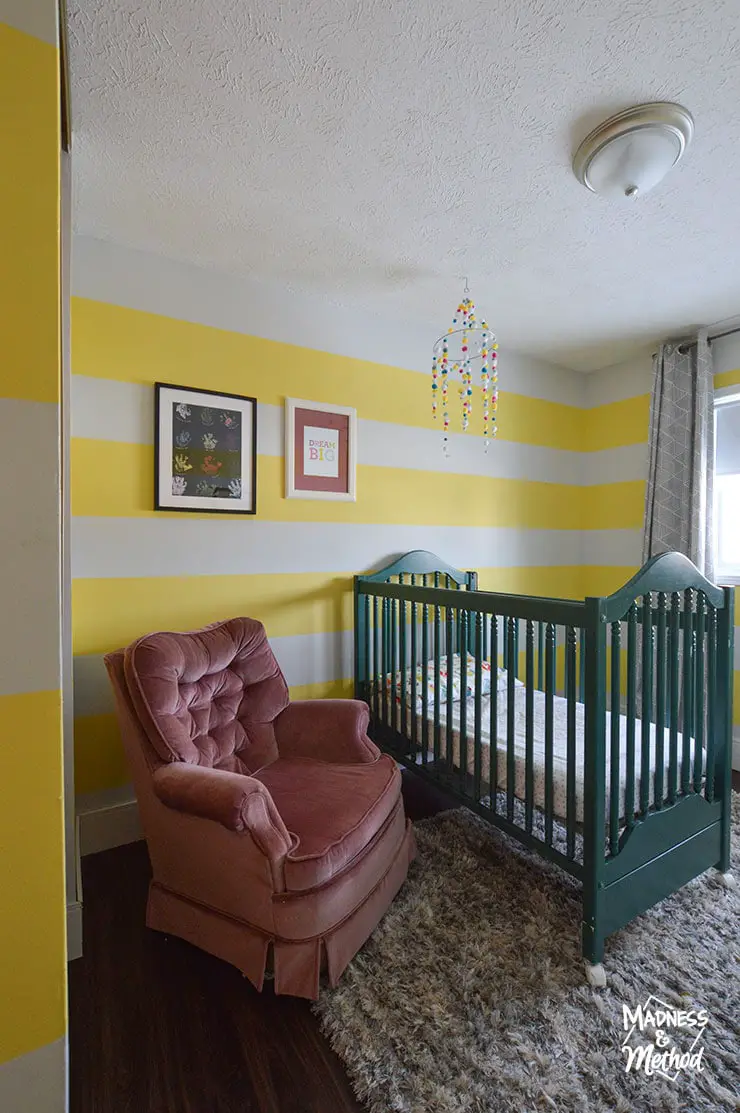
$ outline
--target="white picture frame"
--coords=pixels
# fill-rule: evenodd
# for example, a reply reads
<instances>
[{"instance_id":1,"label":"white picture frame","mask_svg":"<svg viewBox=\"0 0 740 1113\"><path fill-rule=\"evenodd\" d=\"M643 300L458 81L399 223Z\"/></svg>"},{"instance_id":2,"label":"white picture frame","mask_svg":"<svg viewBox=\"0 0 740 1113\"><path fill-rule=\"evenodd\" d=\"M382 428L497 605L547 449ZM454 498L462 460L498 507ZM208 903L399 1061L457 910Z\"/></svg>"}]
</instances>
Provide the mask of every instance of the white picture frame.
<instances>
[{"instance_id":1,"label":"white picture frame","mask_svg":"<svg viewBox=\"0 0 740 1113\"><path fill-rule=\"evenodd\" d=\"M357 417L355 408L286 397L285 404L285 496L290 499L313 499L352 502L356 501L357 427ZM326 428L322 423L322 415L328 418L332 426L342 425L346 432L347 441L346 450L347 476L342 490L326 489L328 483L335 479L341 481L341 463L338 464L338 475L332 476L328 467L324 474L318 474L321 464L317 461L317 473L315 478L304 473L299 479L305 484L316 483L315 489L296 482L296 457L302 453L305 462L306 429L313 429L319 434ZM302 425L306 410L317 416L311 427ZM301 426L303 441L300 446L296 445L296 426ZM330 434L336 429L326 431L326 443L332 448ZM337 418L345 419L342 423L336 422ZM324 444L319 437L317 443ZM338 437L337 446L341 443Z\"/></svg>"}]
</instances>

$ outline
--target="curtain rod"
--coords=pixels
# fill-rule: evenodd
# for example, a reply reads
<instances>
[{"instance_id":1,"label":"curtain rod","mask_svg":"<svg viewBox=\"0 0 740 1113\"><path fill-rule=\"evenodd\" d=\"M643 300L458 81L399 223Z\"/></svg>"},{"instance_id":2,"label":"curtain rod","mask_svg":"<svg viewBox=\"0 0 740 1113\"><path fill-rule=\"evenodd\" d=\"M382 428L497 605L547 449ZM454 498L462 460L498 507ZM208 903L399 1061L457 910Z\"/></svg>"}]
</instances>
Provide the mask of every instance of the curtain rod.
<instances>
[{"instance_id":1,"label":"curtain rod","mask_svg":"<svg viewBox=\"0 0 740 1113\"><path fill-rule=\"evenodd\" d=\"M740 326L736 327L708 337L707 342L710 345L716 340L732 335L740 333ZM678 350L683 353L696 346L697 341L692 341L680 345ZM651 354L654 359L658 353L657 352Z\"/></svg>"}]
</instances>

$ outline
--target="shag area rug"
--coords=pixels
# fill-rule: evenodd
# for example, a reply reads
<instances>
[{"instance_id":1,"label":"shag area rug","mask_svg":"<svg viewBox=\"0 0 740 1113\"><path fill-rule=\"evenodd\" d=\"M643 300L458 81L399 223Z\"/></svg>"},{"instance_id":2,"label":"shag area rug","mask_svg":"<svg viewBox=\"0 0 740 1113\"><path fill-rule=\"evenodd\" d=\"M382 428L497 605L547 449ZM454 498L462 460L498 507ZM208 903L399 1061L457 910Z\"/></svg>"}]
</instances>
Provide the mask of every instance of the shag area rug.
<instances>
[{"instance_id":1,"label":"shag area rug","mask_svg":"<svg viewBox=\"0 0 740 1113\"><path fill-rule=\"evenodd\" d=\"M740 796L733 794L735 889L726 888L714 870L708 872L610 938L606 953L607 989L597 990L586 985L580 954L580 887L565 873L537 858L463 808L416 824L419 856L389 913L333 990L325 989L315 1007L325 1034L343 1060L357 1094L371 1113L531 1113L542 1110L576 1113L636 1113L644 1110L697 1113L740 1109ZM708 1011L700 1070L682 1069L674 1081L641 1069L625 1070L623 1007L645 1006L652 995L676 1008ZM672 1046L684 1051L695 1032L666 1028ZM631 1046L658 1038L648 1018L648 1031L631 1036Z\"/></svg>"}]
</instances>

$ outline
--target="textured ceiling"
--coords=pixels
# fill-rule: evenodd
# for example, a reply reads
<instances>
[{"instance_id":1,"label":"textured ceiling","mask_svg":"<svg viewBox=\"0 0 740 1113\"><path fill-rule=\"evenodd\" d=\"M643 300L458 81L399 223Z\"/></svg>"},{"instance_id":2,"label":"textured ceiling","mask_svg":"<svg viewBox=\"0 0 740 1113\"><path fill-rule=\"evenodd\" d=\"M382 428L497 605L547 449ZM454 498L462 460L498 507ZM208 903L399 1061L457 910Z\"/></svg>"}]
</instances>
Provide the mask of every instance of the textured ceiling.
<instances>
[{"instance_id":1,"label":"textured ceiling","mask_svg":"<svg viewBox=\"0 0 740 1113\"><path fill-rule=\"evenodd\" d=\"M460 276L469 275L473 296L497 329L502 343L584 370L614 362L645 339L740 314L740 27L738 0L464 0L242 0L69 0L77 231L225 271L292 285L398 318L445 322L460 295ZM572 150L598 120L631 104L650 99L678 99L694 113L697 135L683 162L655 192L630 204L608 203L588 193L571 174Z\"/></svg>"}]
</instances>

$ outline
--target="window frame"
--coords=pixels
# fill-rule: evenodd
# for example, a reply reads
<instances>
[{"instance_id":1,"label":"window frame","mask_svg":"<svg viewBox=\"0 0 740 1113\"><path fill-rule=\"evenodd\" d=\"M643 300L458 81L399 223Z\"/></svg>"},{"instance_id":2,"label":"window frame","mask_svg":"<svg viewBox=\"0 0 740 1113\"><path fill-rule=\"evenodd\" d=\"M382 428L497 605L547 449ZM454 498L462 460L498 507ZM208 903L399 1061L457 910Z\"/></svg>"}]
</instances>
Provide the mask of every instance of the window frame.
<instances>
[{"instance_id":1,"label":"window frame","mask_svg":"<svg viewBox=\"0 0 740 1113\"><path fill-rule=\"evenodd\" d=\"M717 476L715 470L713 495L714 535L713 541L714 549L715 581L729 586L740 585L740 561L735 565L725 567L720 564L719 557L719 526L720 514ZM714 446L716 463L717 443L717 415L718 409L727 404L740 403L740 383L715 390L714 395Z\"/></svg>"}]
</instances>

